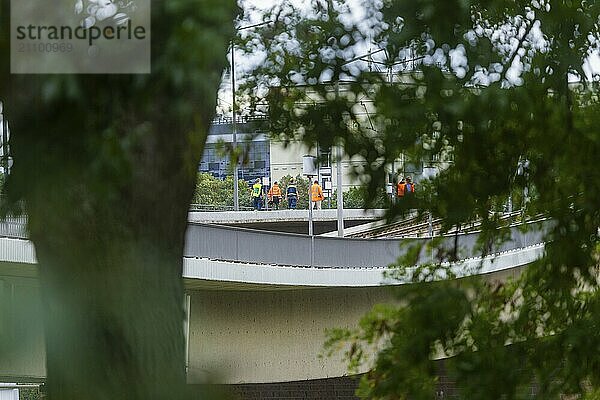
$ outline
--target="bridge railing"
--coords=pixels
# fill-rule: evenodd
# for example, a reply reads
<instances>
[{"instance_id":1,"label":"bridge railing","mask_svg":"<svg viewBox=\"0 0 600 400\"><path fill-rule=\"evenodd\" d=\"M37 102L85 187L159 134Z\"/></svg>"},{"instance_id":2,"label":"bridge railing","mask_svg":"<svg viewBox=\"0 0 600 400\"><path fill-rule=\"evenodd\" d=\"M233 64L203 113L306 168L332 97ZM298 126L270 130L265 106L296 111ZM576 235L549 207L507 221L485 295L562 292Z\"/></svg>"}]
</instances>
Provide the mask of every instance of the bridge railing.
<instances>
[{"instance_id":1,"label":"bridge railing","mask_svg":"<svg viewBox=\"0 0 600 400\"><path fill-rule=\"evenodd\" d=\"M234 211L234 205L228 206L219 206L204 204L190 204L189 211L204 211L208 212L223 211ZM239 211L251 211L254 209L251 207L239 206Z\"/></svg>"},{"instance_id":2,"label":"bridge railing","mask_svg":"<svg viewBox=\"0 0 600 400\"><path fill-rule=\"evenodd\" d=\"M26 227L27 219L24 215L19 217L11 217L4 221L0 221L0 237L7 237L22 238L24 239L28 237Z\"/></svg>"},{"instance_id":3,"label":"bridge railing","mask_svg":"<svg viewBox=\"0 0 600 400\"><path fill-rule=\"evenodd\" d=\"M411 244L426 244L431 238L360 239L316 236L264 231L198 223L190 223L187 229L184 257L206 258L233 262L290 266L332 268L358 268L383 267L396 263L399 257L406 254ZM523 248L544 242L544 233L548 222L534 222L531 229L523 230L521 226L511 228L511 238L490 249L490 253L499 253ZM442 237L440 247L450 252L457 246L457 257L461 260L482 256L476 249L478 232L468 233ZM0 236L22 238L27 238L25 216L0 222ZM420 262L438 261L433 254L428 254L423 250L420 255Z\"/></svg>"},{"instance_id":4,"label":"bridge railing","mask_svg":"<svg viewBox=\"0 0 600 400\"><path fill-rule=\"evenodd\" d=\"M316 236L312 237L296 234L260 231L247 229L197 223L188 224L184 254L187 257L202 257L226 261L297 266L330 268L375 267L384 267L397 262L398 258L405 254L411 244L424 244L432 239L426 238L380 239L358 239ZM497 253L518 249L537 244L543 243L543 229L531 229L524 231L519 227L513 227L511 231L511 239L493 247L490 252ZM482 256L475 248L478 232L443 237L441 247L449 251L457 244L459 260ZM420 262L437 261L423 251L420 256Z\"/></svg>"}]
</instances>

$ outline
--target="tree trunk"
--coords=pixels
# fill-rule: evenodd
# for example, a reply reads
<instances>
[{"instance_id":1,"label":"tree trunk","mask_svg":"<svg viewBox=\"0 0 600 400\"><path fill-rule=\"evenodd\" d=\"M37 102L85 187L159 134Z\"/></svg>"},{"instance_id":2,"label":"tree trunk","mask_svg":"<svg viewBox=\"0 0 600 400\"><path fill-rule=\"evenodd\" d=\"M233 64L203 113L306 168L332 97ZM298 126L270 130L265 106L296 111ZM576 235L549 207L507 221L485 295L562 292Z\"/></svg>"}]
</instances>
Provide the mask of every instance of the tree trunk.
<instances>
[{"instance_id":1,"label":"tree trunk","mask_svg":"<svg viewBox=\"0 0 600 400\"><path fill-rule=\"evenodd\" d=\"M188 206L194 189L198 164L215 107L216 97L238 8L233 0L200 0L196 1L152 1L152 75L127 76L91 75L22 76L8 75L8 14L5 0L0 7L0 97L8 101L5 113L11 118L14 167L6 186L8 202L13 205L24 203L29 219L30 236L36 247L42 287L47 358L47 389L50 400L178 399L182 397L185 387L185 360L184 356L182 258Z\"/></svg>"},{"instance_id":2,"label":"tree trunk","mask_svg":"<svg viewBox=\"0 0 600 400\"><path fill-rule=\"evenodd\" d=\"M179 398L185 383L183 325L183 295L181 273L181 253L174 251L166 252L154 243L132 241L114 236L107 239L102 252L82 252L78 255L51 246L44 240L35 240L39 257L43 287L45 329L47 349L47 386L50 399L156 399ZM80 249L81 242L74 238L71 246ZM165 243L175 243L172 239L164 238ZM50 227L46 234L54 230Z\"/></svg>"}]
</instances>

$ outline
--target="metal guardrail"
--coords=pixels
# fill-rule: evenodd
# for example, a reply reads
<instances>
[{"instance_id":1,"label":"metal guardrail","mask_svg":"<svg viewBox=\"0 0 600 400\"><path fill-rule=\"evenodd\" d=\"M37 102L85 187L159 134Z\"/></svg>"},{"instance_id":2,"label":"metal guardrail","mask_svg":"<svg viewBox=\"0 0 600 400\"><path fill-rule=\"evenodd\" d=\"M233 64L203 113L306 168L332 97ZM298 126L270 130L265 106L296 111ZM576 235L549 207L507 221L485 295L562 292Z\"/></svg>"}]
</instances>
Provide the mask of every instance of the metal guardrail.
<instances>
[{"instance_id":1,"label":"metal guardrail","mask_svg":"<svg viewBox=\"0 0 600 400\"><path fill-rule=\"evenodd\" d=\"M203 204L190 204L189 211L204 211L208 212L221 211L235 211L234 207L233 205L229 206L230 205L224 206L219 206ZM239 209L241 211L252 211L253 209L252 207L248 207L240 206Z\"/></svg>"},{"instance_id":2,"label":"metal guardrail","mask_svg":"<svg viewBox=\"0 0 600 400\"><path fill-rule=\"evenodd\" d=\"M359 268L384 267L396 263L399 257L405 254L411 244L426 244L431 238L419 238L361 239L315 236L254 230L242 228L196 223L189 223L186 235L184 257L213 259L241 263L266 264L286 266L333 268ZM511 227L511 239L491 248L489 253L499 253L543 243L546 222L536 222L534 227L524 232L521 227ZM474 250L478 236L477 232L442 237L441 248L449 252L453 250L456 242L458 247L457 254L458 259L466 259L482 256ZM25 216L0 223L0 236L27 239ZM420 255L420 262L437 261L432 254L426 254L424 249Z\"/></svg>"},{"instance_id":3,"label":"metal guardrail","mask_svg":"<svg viewBox=\"0 0 600 400\"><path fill-rule=\"evenodd\" d=\"M0 221L0 237L9 237L26 239L28 237L26 225L27 225L27 219L24 215L19 217L13 217L8 219L4 221Z\"/></svg>"},{"instance_id":4,"label":"metal guardrail","mask_svg":"<svg viewBox=\"0 0 600 400\"><path fill-rule=\"evenodd\" d=\"M383 239L358 239L316 236L312 237L295 234L271 232L196 223L188 224L184 256L239 262L295 266L333 268L352 268L384 267L397 262L398 258L406 253L409 246L417 243L424 244L432 239L427 238ZM511 239L492 248L490 252L497 253L522 248L543 242L543 229L531 229L524 233L520 227L513 227L511 231ZM458 246L457 255L459 259L465 259L482 256L474 250L478 236L478 232L443 237L441 247L449 251L454 250L455 240ZM421 262L434 261L431 254L421 253L420 258Z\"/></svg>"}]
</instances>

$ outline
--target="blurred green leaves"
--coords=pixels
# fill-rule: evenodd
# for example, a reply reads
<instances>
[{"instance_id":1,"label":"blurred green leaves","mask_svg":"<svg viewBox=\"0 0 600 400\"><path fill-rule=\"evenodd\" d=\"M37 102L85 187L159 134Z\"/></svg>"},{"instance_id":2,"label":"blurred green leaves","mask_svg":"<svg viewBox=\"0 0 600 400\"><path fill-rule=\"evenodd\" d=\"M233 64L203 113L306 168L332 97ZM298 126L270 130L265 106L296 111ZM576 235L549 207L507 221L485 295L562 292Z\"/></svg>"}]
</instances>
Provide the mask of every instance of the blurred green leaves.
<instances>
[{"instance_id":1,"label":"blurred green leaves","mask_svg":"<svg viewBox=\"0 0 600 400\"><path fill-rule=\"evenodd\" d=\"M306 20L295 19L291 6L280 8L270 17L283 17L286 27L262 40L258 29L252 38L253 44L271 51L246 88L260 99L273 122L270 130L282 140L302 139L309 145L343 145L347 155L365 160L365 192L374 198L385 183L386 172L397 158L424 162L437 157L451 162L430 182L420 182L414 207L444 219L443 232L474 220L481 220L480 252L485 255L507 236L498 215L511 199L526 220L542 215L554 222L546 227L545 256L525 269L518 277L500 282L474 278L428 282L448 256L444 250L431 266L422 266L422 278L399 290L398 306L373 310L355 331L334 331L328 344L333 349L343 342L349 342L347 356L351 369L357 367L376 341L378 352L360 386L359 395L370 398L433 399L436 380L432 360L443 355L452 357L447 363L464 399L519 399L533 396L523 389L535 381L538 399L557 399L565 395L593 398L598 390L600 371L596 357L600 348L598 302L598 272L600 175L597 168L600 143L598 82L599 72L586 67L587 57L598 49L600 3L587 1L469 0L438 2L429 0L376 2L365 5L362 20L349 18L343 1L313 1ZM351 61L366 49L384 49L385 57ZM401 270L413 267L414 259L398 260ZM402 206L392 206L390 217L404 211ZM363 103L371 106L367 119ZM294 47L284 44L296 39Z\"/></svg>"},{"instance_id":2,"label":"blurred green leaves","mask_svg":"<svg viewBox=\"0 0 600 400\"><path fill-rule=\"evenodd\" d=\"M227 60L226 56L239 9L235 1L193 0L152 1L151 75L10 75L9 1L0 2L0 93L12 128L11 145L14 167L3 188L3 202L22 205L28 217L29 238L34 242L39 265L46 350L48 398L55 399L142 399L184 398L185 389L184 365L182 256L188 209L194 190L198 166L210 124L215 113L216 95Z\"/></svg>"}]
</instances>

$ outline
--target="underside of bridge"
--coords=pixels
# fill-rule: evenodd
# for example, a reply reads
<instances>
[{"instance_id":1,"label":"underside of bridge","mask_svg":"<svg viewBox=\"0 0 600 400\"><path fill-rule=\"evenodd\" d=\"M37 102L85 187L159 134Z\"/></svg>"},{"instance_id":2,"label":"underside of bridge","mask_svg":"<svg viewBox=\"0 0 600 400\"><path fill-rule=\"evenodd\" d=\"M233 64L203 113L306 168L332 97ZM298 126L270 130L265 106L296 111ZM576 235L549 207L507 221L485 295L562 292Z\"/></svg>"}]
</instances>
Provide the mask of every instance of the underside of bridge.
<instances>
[{"instance_id":1,"label":"underside of bridge","mask_svg":"<svg viewBox=\"0 0 600 400\"><path fill-rule=\"evenodd\" d=\"M289 233L308 234L308 223L304 221L281 221L277 222L258 222L244 223L228 224L231 226L246 228L264 231L282 232ZM328 221L315 221L313 225L314 234L319 235L326 233L335 231L337 228L337 221L326 220ZM344 220L344 227L349 228L375 221L375 219L369 220L365 219L355 220Z\"/></svg>"},{"instance_id":2,"label":"underside of bridge","mask_svg":"<svg viewBox=\"0 0 600 400\"><path fill-rule=\"evenodd\" d=\"M209 380L226 383L256 383L292 381L343 376L346 372L346 365L338 358L319 357L325 341L327 329L356 326L359 319L375 304L392 300L390 288L380 287L376 288L324 288L266 291L226 291L208 290L191 292L191 315L188 383L200 383L212 376Z\"/></svg>"},{"instance_id":3,"label":"underside of bridge","mask_svg":"<svg viewBox=\"0 0 600 400\"><path fill-rule=\"evenodd\" d=\"M216 224L264 231L294 233L308 235L309 210L295 210L281 209L283 210L231 212L190 211L189 216L190 222ZM336 209L313 210L313 231L317 235L338 230L338 217ZM348 209L343 212L344 227L349 228L379 220L384 216L385 210L372 210Z\"/></svg>"},{"instance_id":4,"label":"underside of bridge","mask_svg":"<svg viewBox=\"0 0 600 400\"><path fill-rule=\"evenodd\" d=\"M241 287L236 290L222 290L213 285L197 282L192 286L186 279L190 301L188 382L194 384L211 382L228 384L281 382L343 376L347 373L344 363L338 358L319 358L328 328L354 326L362 315L377 303L392 300L391 291L388 287L364 288L329 288L258 290L253 286ZM41 380L45 377L43 331L40 315L40 294L34 266L29 264L0 263L0 295L3 301L0 322L4 336L10 339L2 350L0 360L0 380L28 382Z\"/></svg>"},{"instance_id":5,"label":"underside of bridge","mask_svg":"<svg viewBox=\"0 0 600 400\"><path fill-rule=\"evenodd\" d=\"M252 384L254 388L266 388L255 384L278 384L277 388L284 390L286 382L302 382L310 386L310 381L344 377L347 373L345 364L340 356L329 358L320 356L327 329L356 326L360 318L376 303L397 301L392 288L385 286L363 288L359 287L317 287L305 288L262 285L229 285L185 278L186 290L190 297L188 380L190 384L216 383L237 385ZM2 300L0 327L8 345L1 349L0 366L0 381L21 382L42 381L45 377L43 331L40 316L40 296L35 264L0 263L0 293ZM489 279L502 279L518 273L518 268L489 274ZM342 386L347 389L349 381L321 381L322 388Z\"/></svg>"}]
</instances>

